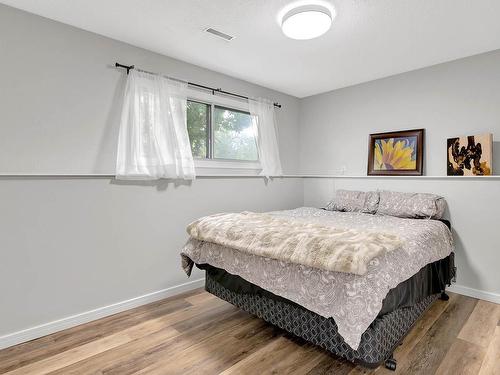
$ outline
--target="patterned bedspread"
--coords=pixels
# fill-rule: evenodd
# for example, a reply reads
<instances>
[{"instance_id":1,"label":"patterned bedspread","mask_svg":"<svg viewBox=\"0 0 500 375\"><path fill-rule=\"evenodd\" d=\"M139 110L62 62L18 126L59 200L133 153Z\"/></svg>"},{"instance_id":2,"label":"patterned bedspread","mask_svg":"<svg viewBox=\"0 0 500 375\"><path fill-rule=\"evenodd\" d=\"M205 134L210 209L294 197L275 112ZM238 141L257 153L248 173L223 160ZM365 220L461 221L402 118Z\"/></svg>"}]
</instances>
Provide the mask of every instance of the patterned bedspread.
<instances>
[{"instance_id":1,"label":"patterned bedspread","mask_svg":"<svg viewBox=\"0 0 500 375\"><path fill-rule=\"evenodd\" d=\"M304 207L292 210L272 212L273 215L306 219L311 222L334 227L349 228L366 231L395 233L404 243L401 248L381 255L371 260L366 274L360 275L324 270L250 254L231 248L207 242L190 239L182 250L183 266L187 272L192 263L207 264L223 269L267 290L301 305L310 310L327 318L332 317L338 326L338 330L348 345L354 349L358 348L361 336L377 316L382 307L382 303L389 290L395 287L401 282L411 277L427 264L448 256L453 250L452 236L448 228L441 221L421 219L403 219L394 217L357 213L327 211L315 208Z\"/></svg>"}]
</instances>

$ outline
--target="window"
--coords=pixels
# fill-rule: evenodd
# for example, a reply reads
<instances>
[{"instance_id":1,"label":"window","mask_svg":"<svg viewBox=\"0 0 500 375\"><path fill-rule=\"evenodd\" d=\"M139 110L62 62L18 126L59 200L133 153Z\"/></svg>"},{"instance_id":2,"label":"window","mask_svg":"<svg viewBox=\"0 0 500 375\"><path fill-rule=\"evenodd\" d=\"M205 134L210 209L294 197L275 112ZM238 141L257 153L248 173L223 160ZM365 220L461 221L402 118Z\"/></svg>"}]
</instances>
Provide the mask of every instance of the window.
<instances>
[{"instance_id":1,"label":"window","mask_svg":"<svg viewBox=\"0 0 500 375\"><path fill-rule=\"evenodd\" d=\"M256 144L256 136L252 122L252 116L247 112L239 110L192 100L188 100L187 105L187 126L190 139L193 157L200 159L231 160L236 161L258 161L258 156Z\"/></svg>"},{"instance_id":2,"label":"window","mask_svg":"<svg viewBox=\"0 0 500 375\"><path fill-rule=\"evenodd\" d=\"M209 139L208 135L210 119L210 107L208 104L187 100L187 125L191 146L192 153L194 158L209 158Z\"/></svg>"}]
</instances>

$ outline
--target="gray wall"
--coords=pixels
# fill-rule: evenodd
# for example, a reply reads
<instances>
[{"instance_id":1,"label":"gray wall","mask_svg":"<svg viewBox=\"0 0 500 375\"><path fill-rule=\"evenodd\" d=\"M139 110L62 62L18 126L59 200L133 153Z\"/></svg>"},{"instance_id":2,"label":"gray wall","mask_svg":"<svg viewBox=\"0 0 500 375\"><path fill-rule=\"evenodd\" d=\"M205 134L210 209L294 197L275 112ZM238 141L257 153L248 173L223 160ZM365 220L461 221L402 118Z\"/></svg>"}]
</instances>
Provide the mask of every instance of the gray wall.
<instances>
[{"instance_id":1,"label":"gray wall","mask_svg":"<svg viewBox=\"0 0 500 375\"><path fill-rule=\"evenodd\" d=\"M500 173L500 50L407 73L306 98L300 101L301 150L300 157L301 173L338 173L344 165L348 175L366 175L368 134L379 132L418 128L426 128L425 175L446 175L446 139L454 136L493 132L496 149L493 165L495 175Z\"/></svg>"},{"instance_id":2,"label":"gray wall","mask_svg":"<svg viewBox=\"0 0 500 375\"><path fill-rule=\"evenodd\" d=\"M113 67L116 61L199 83L253 96L263 96L281 103L284 107L278 111L280 151L284 173L296 172L298 167L298 99L293 97L138 48L8 7L0 5L0 54L1 58L0 81L0 97L2 120L0 131L0 172L23 173L49 172L87 173L98 172L109 173L114 171L117 136L125 76L124 70Z\"/></svg>"},{"instance_id":3,"label":"gray wall","mask_svg":"<svg viewBox=\"0 0 500 375\"><path fill-rule=\"evenodd\" d=\"M187 223L200 216L222 211L286 209L302 205L303 189L301 179L278 179L266 184L262 179L198 179L190 185L158 185L118 184L106 179L0 179L0 336L184 283L188 280L180 268L179 250L187 237L184 229ZM285 173L295 173L298 167L298 99L176 60L4 6L0 5L0 173L113 173L120 107L125 74L111 66L117 61L253 96L263 96L283 103L283 108L278 111L280 152Z\"/></svg>"},{"instance_id":4,"label":"gray wall","mask_svg":"<svg viewBox=\"0 0 500 375\"><path fill-rule=\"evenodd\" d=\"M345 167L347 175L360 176L366 175L368 134L401 129L426 128L425 170L427 175L446 175L446 139L453 136L489 132L494 133L494 153L493 168L497 175L500 169L500 51L488 53L311 97L302 100L300 108L301 146L300 171L307 174L338 174ZM429 192L440 194L447 198L457 246L458 284L464 290L473 289L480 292L492 293L494 298L500 302L500 275L498 271L500 234L498 230L500 223L500 179L473 180L447 179L408 179L366 178L359 179L317 179L307 180L304 185L305 205L321 205L331 198L336 188L346 188L362 190L377 189Z\"/></svg>"},{"instance_id":5,"label":"gray wall","mask_svg":"<svg viewBox=\"0 0 500 375\"><path fill-rule=\"evenodd\" d=\"M261 178L240 179L199 179L190 186L168 186L163 190L153 186L124 185L112 183L106 179L80 179L0 180L1 213L0 217L1 239L0 286L0 336L83 312L175 286L189 281L181 270L179 252L187 237L185 230L188 223L201 216L218 212L236 212L246 210L263 211L301 206L303 189L301 179L281 179L266 185ZM190 279L199 279L203 274L195 273Z\"/></svg>"}]
</instances>

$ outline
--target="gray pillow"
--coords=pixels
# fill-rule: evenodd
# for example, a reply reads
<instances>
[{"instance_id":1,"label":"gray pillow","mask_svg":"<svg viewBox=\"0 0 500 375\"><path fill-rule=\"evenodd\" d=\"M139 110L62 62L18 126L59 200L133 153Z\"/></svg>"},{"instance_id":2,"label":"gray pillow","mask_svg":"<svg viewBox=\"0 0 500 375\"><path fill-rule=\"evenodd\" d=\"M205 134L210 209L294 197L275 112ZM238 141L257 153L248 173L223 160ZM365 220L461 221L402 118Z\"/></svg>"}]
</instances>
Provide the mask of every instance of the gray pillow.
<instances>
[{"instance_id":1,"label":"gray pillow","mask_svg":"<svg viewBox=\"0 0 500 375\"><path fill-rule=\"evenodd\" d=\"M424 193L409 193L385 191L379 191L380 198L377 213L377 214L386 215L404 218L425 218L440 219L442 218L446 207L446 203L443 197L434 194Z\"/></svg>"},{"instance_id":2,"label":"gray pillow","mask_svg":"<svg viewBox=\"0 0 500 375\"><path fill-rule=\"evenodd\" d=\"M334 199L328 203L325 209L332 211L360 212L367 213L376 213L379 200L379 192L368 192L345 190L337 190Z\"/></svg>"}]
</instances>

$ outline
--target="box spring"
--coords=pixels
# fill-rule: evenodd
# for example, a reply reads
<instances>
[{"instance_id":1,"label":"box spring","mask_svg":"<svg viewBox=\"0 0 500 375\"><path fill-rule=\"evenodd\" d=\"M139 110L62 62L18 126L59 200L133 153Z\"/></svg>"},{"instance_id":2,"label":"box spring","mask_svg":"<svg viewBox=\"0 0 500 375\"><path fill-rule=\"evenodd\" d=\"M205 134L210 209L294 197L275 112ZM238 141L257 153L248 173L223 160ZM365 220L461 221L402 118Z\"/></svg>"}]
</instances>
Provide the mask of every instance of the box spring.
<instances>
[{"instance_id":1,"label":"box spring","mask_svg":"<svg viewBox=\"0 0 500 375\"><path fill-rule=\"evenodd\" d=\"M426 297L419 302L409 307L402 307L377 318L363 334L359 347L356 351L346 344L338 332L336 324L333 318L326 318L312 312L301 306L282 298L276 299L265 295L240 293L225 288L207 269L205 289L212 294L276 326L325 349L338 356L367 367L376 367L392 356L393 351L406 335L413 325L427 308L438 298L440 294L434 294Z\"/></svg>"}]
</instances>

